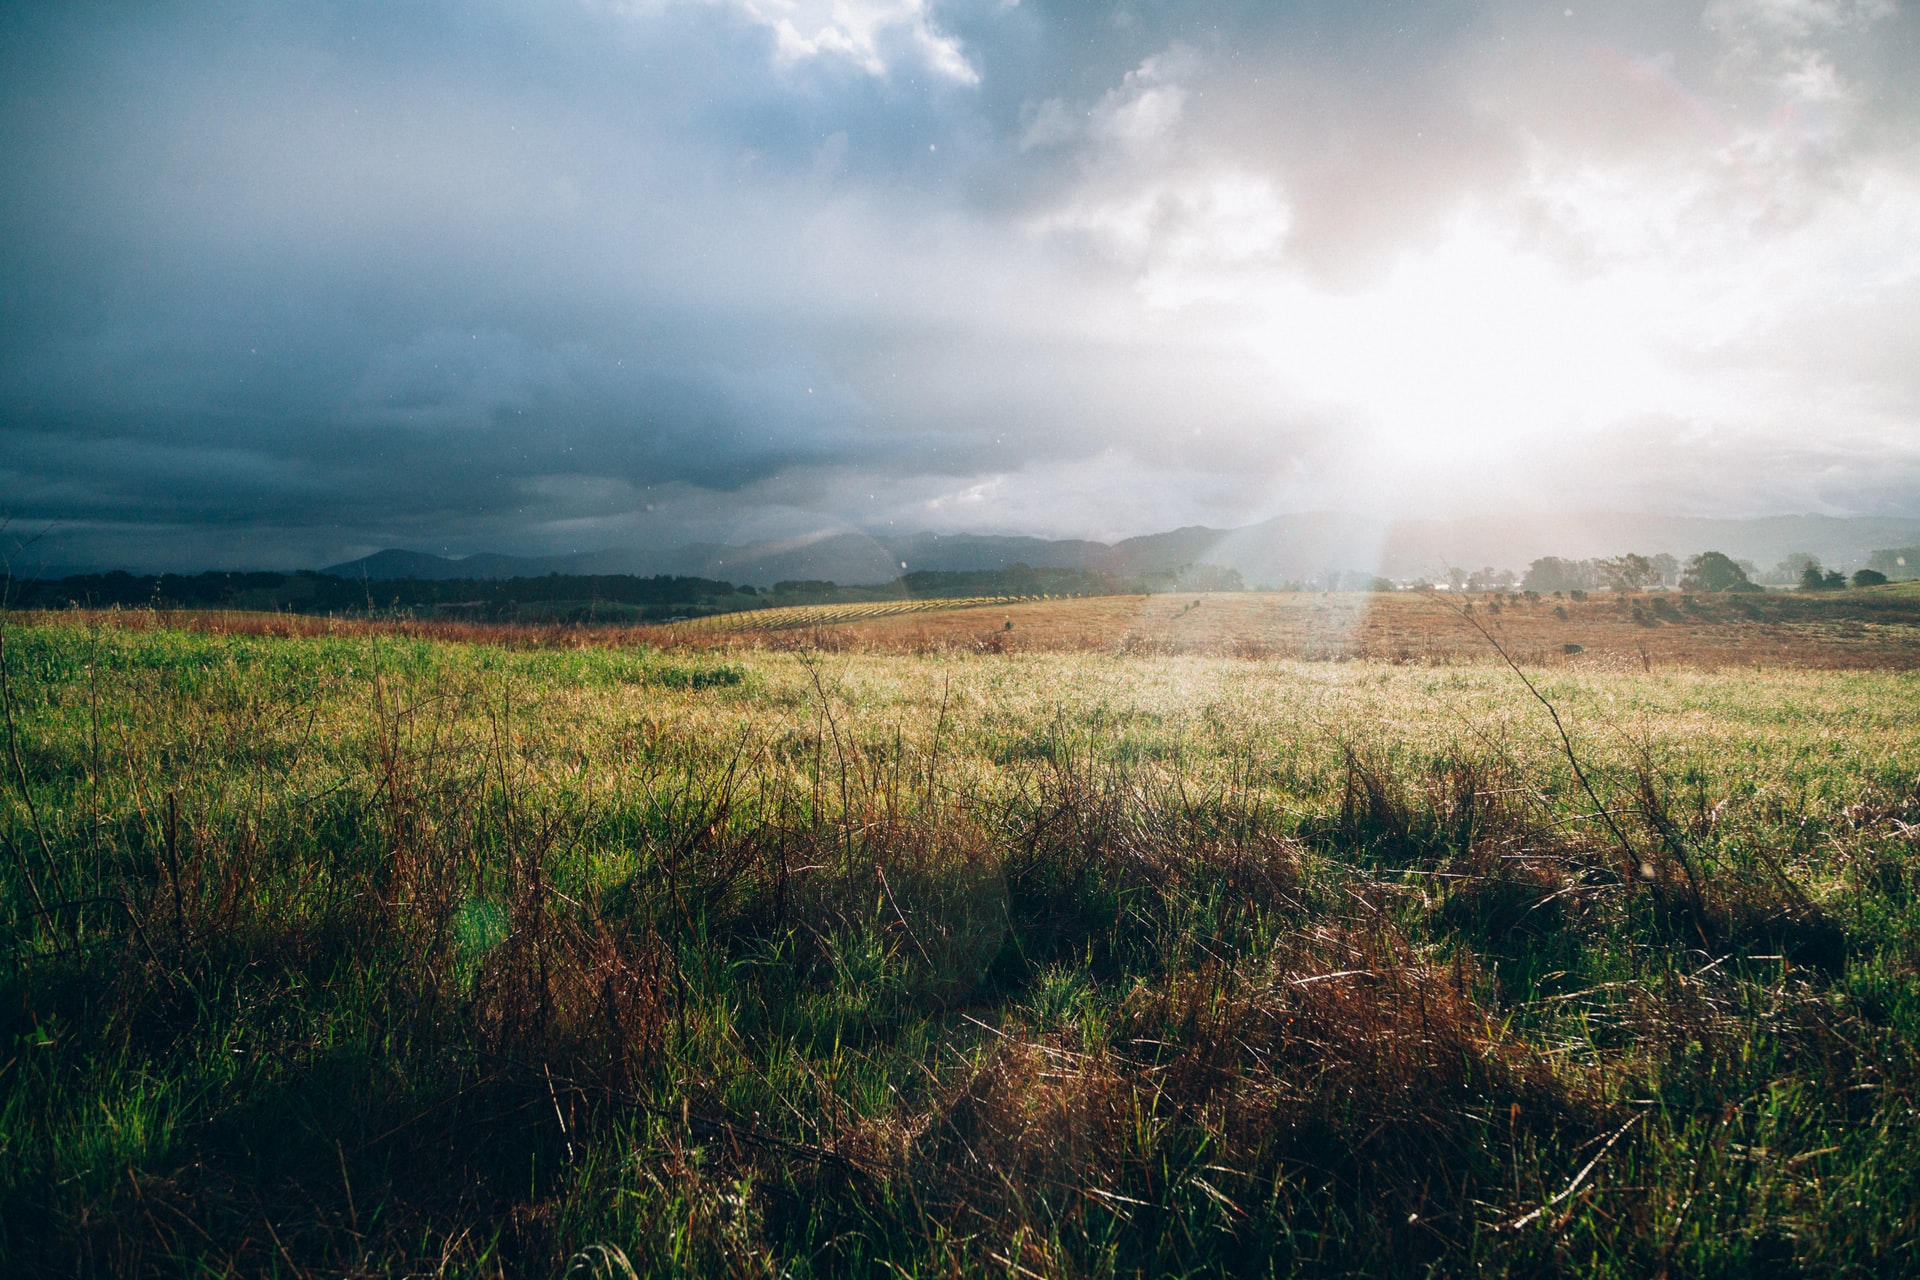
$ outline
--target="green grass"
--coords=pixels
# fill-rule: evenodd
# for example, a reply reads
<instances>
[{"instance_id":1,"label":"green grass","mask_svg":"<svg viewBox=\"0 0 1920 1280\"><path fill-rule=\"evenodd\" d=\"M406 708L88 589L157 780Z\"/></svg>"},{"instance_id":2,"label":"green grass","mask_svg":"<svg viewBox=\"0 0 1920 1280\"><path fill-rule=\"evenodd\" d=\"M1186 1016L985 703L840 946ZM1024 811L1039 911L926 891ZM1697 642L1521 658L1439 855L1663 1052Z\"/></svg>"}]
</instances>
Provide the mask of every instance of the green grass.
<instances>
[{"instance_id":1,"label":"green grass","mask_svg":"<svg viewBox=\"0 0 1920 1280\"><path fill-rule=\"evenodd\" d=\"M1079 655L842 657L493 648L375 637L274 640L47 624L4 631L10 730L1 768L0 1271L52 1275L1115 1275L1253 1274L1914 1275L1920 1221L1920 866L1920 676L1892 673L1552 673L1545 683L1611 823L1596 817L1541 708L1502 670Z\"/></svg>"}]
</instances>

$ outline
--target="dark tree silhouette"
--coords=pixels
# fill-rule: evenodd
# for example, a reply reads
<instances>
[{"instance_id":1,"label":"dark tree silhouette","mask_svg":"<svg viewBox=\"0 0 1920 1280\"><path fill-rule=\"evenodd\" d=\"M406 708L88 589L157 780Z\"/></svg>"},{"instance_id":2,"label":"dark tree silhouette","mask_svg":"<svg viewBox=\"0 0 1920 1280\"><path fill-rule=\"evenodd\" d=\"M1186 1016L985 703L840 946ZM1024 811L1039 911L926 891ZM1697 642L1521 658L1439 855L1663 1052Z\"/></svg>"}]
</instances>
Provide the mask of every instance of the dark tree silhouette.
<instances>
[{"instance_id":1,"label":"dark tree silhouette","mask_svg":"<svg viewBox=\"0 0 1920 1280\"><path fill-rule=\"evenodd\" d=\"M1681 585L1689 590L1720 591L1751 589L1753 585L1744 569L1726 554L1718 551L1707 551L1694 556L1688 561Z\"/></svg>"}]
</instances>

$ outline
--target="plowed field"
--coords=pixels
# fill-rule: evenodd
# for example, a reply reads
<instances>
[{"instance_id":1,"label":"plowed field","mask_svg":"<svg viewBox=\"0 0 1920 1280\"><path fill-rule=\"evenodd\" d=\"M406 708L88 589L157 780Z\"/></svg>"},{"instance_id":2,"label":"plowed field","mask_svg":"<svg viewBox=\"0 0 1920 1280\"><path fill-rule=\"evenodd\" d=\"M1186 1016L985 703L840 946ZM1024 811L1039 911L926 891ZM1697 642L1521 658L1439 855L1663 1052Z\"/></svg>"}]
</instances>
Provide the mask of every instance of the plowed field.
<instances>
[{"instance_id":1,"label":"plowed field","mask_svg":"<svg viewBox=\"0 0 1920 1280\"><path fill-rule=\"evenodd\" d=\"M910 652L961 649L981 651L1110 651L1135 654L1184 653L1445 664L1494 657L1489 636L1519 660L1533 665L1610 669L1661 666L1787 665L1800 667L1910 669L1920 665L1920 594L1899 587L1816 596L1686 597L1679 595L1596 596L1585 601L1407 593L1141 595L999 603L884 616L866 616L761 634L738 630L677 638L669 642Z\"/></svg>"}]
</instances>

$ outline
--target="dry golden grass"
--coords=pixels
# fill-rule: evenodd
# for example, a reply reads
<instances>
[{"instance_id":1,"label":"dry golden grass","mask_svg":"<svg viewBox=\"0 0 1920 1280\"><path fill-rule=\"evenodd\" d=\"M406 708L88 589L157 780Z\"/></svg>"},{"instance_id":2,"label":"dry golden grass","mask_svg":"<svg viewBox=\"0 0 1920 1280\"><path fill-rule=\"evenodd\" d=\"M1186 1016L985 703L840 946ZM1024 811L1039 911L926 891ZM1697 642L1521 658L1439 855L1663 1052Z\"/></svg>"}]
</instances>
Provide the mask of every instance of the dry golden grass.
<instances>
[{"instance_id":1,"label":"dry golden grass","mask_svg":"<svg viewBox=\"0 0 1920 1280\"><path fill-rule=\"evenodd\" d=\"M1579 669L1748 666L1904 670L1920 666L1920 598L1902 594L1852 593L1840 598L1710 598L1687 605L1679 594L1605 595L1583 601L1470 598L1410 593L1257 593L1117 596L1023 602L946 612L860 618L801 631L724 637L726 645L887 652L977 651L988 652L1087 651L1150 655L1184 653L1247 657L1443 664L1497 660L1479 626L1524 664ZM710 644L722 638L668 635L659 638L669 644Z\"/></svg>"},{"instance_id":2,"label":"dry golden grass","mask_svg":"<svg viewBox=\"0 0 1920 1280\"><path fill-rule=\"evenodd\" d=\"M663 630L674 635L685 635L803 630L898 616L917 616L925 614L1047 599L1039 596L1002 596L856 602L809 605L782 606L713 615L666 624Z\"/></svg>"}]
</instances>

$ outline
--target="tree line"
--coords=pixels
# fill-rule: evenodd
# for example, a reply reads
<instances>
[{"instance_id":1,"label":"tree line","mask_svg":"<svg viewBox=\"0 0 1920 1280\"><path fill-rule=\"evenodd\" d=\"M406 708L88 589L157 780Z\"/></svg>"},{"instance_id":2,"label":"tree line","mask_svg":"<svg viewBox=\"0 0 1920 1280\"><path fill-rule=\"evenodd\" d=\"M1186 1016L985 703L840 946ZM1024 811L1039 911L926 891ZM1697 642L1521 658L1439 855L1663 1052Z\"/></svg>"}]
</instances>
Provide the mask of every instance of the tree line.
<instances>
[{"instance_id":1,"label":"tree line","mask_svg":"<svg viewBox=\"0 0 1920 1280\"><path fill-rule=\"evenodd\" d=\"M849 585L810 579L781 580L769 589L694 576L550 575L499 579L368 579L305 571L138 575L122 571L44 579L10 579L0 594L0 603L19 609L107 608L181 610L234 610L344 616L410 615L485 621L560 623L649 623L780 606L996 596L1138 594L1174 591L1238 591L1246 589L1237 571L1203 564L1147 574L1118 575L1063 568L1036 568L1022 563L995 569L960 571L915 571L883 585Z\"/></svg>"},{"instance_id":2,"label":"tree line","mask_svg":"<svg viewBox=\"0 0 1920 1280\"><path fill-rule=\"evenodd\" d=\"M1689 558L1684 564L1668 554L1649 556L1633 553L1612 557L1578 560L1549 556L1534 560L1521 580L1524 589L1544 594L1607 589L1625 592L1671 586L1690 591L1725 592L1757 592L1765 589L1757 579L1817 592L1887 583L1890 576L1875 568L1864 568L1849 576L1839 570L1823 568L1817 556L1796 552L1764 576L1750 560L1736 559L1718 551L1706 551Z\"/></svg>"}]
</instances>

